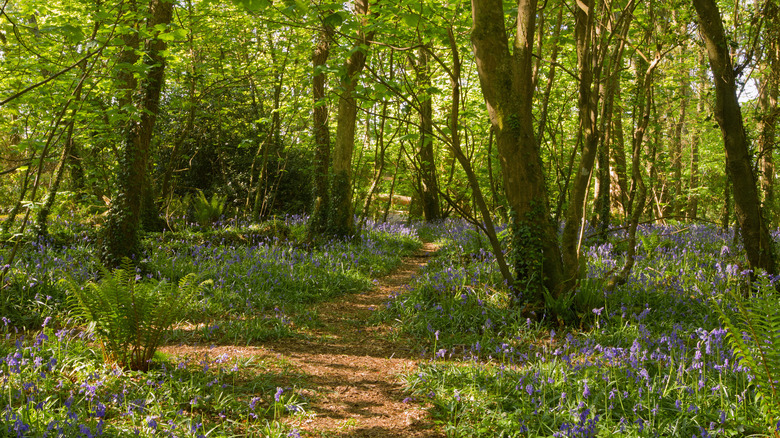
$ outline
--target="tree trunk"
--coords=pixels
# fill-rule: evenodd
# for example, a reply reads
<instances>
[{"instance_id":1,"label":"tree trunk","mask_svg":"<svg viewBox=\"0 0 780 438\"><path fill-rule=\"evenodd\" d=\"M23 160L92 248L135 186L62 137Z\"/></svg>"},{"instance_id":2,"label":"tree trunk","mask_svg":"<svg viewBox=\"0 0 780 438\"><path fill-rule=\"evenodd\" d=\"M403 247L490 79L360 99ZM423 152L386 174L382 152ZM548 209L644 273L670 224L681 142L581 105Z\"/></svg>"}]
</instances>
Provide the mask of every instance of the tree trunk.
<instances>
[{"instance_id":1,"label":"tree trunk","mask_svg":"<svg viewBox=\"0 0 780 438\"><path fill-rule=\"evenodd\" d=\"M324 70L330 51L333 29L330 25L323 23L313 52L312 61L314 73L312 81L313 103L313 132L315 147L313 179L314 203L308 229L309 238L326 232L329 206L330 155L331 151L328 109L325 92L326 78Z\"/></svg>"},{"instance_id":2,"label":"tree trunk","mask_svg":"<svg viewBox=\"0 0 780 438\"><path fill-rule=\"evenodd\" d=\"M700 51L698 57L697 68L698 74L697 119L696 130L692 138L691 147L690 180L688 186L687 217L695 219L698 215L698 200L699 172L699 150L701 133L704 131L700 126L704 123L705 111L705 101L707 74L707 70L704 57L704 53Z\"/></svg>"},{"instance_id":3,"label":"tree trunk","mask_svg":"<svg viewBox=\"0 0 780 438\"><path fill-rule=\"evenodd\" d=\"M560 7L557 15L555 27L553 33L552 40L554 41L550 58L550 66L548 71L547 80L544 93L542 98L538 129L536 137L540 148L543 141L545 131L547 123L549 103L556 73L557 59L560 47L559 40L562 23L563 11L564 7Z\"/></svg>"},{"instance_id":4,"label":"tree trunk","mask_svg":"<svg viewBox=\"0 0 780 438\"><path fill-rule=\"evenodd\" d=\"M453 63L450 80L451 88L451 108L449 116L450 140L449 147L466 174L469 185L472 190L474 201L480 211L483 223L481 227L487 236L504 281L513 288L514 279L508 266L499 240L494 225L491 212L488 207L470 160L466 156L461 147L460 132L458 128L459 124L459 117L461 73L461 63L457 44L453 30L449 27L448 36Z\"/></svg>"},{"instance_id":5,"label":"tree trunk","mask_svg":"<svg viewBox=\"0 0 780 438\"><path fill-rule=\"evenodd\" d=\"M755 270L762 269L771 274L776 274L776 263L768 228L763 216L748 148L748 141L745 133L741 111L736 92L736 78L727 40L718 8L714 0L693 0L700 22L701 33L704 39L715 84L715 118L721 129L726 152L726 161L733 185L737 219L741 229L743 243L751 269Z\"/></svg>"},{"instance_id":6,"label":"tree trunk","mask_svg":"<svg viewBox=\"0 0 780 438\"><path fill-rule=\"evenodd\" d=\"M44 236L48 234L47 224L48 216L54 205L55 199L65 173L65 169L68 163L73 161L73 154L75 149L75 142L73 135L75 124L75 118L81 106L77 105L71 112L67 128L67 133L63 149L57 164L54 170L49 190L37 215L35 228L39 237ZM93 68L87 68L87 60L85 59L78 65L81 72L81 77L73 93L73 98L78 104L82 99L82 92L84 82ZM78 178L80 173L80 183L83 187L83 170L77 161L76 165L71 164L72 173ZM100 21L96 20L93 26L93 30L90 38L90 42L94 43L100 25ZM96 12L100 12L101 1L96 2ZM73 169L79 169L74 173Z\"/></svg>"},{"instance_id":7,"label":"tree trunk","mask_svg":"<svg viewBox=\"0 0 780 438\"><path fill-rule=\"evenodd\" d=\"M23 177L18 199L4 221L0 231L3 234L7 233L11 230L17 216L21 210L23 202L27 193L33 169L33 162L37 152L33 149L29 160L28 161L27 168L24 172L24 177ZM14 140L12 137L12 145Z\"/></svg>"},{"instance_id":8,"label":"tree trunk","mask_svg":"<svg viewBox=\"0 0 780 438\"><path fill-rule=\"evenodd\" d=\"M614 92L614 101L616 105L612 112L615 116L612 119L612 125L610 132L614 142L610 149L611 167L610 165L611 189L611 202L612 208L618 210L625 219L628 219L629 209L629 189L625 151L625 144L623 130L622 117L623 111L621 101L621 83L618 77Z\"/></svg>"},{"instance_id":9,"label":"tree trunk","mask_svg":"<svg viewBox=\"0 0 780 438\"><path fill-rule=\"evenodd\" d=\"M672 141L670 145L671 149L670 160L673 173L673 178L671 182L673 186L671 201L671 211L674 216L680 216L685 210L685 198L683 195L682 161L683 139L683 131L686 121L686 114L690 93L689 91L690 85L687 72L683 72L683 77L680 86L680 96L681 94L679 117L675 122Z\"/></svg>"},{"instance_id":10,"label":"tree trunk","mask_svg":"<svg viewBox=\"0 0 780 438\"><path fill-rule=\"evenodd\" d=\"M188 32L188 37L189 67L188 90L187 103L185 107L187 110L187 121L182 131L175 140L171 150L167 166L164 171L160 191L160 197L162 200L164 210L167 210L172 194L172 185L171 181L174 171L178 165L181 147L190 136L194 128L197 107L196 78L198 77L197 62L197 53L195 49L194 36L192 31L193 19L192 0L188 0L187 3L190 32ZM256 111L255 116L259 118Z\"/></svg>"},{"instance_id":11,"label":"tree trunk","mask_svg":"<svg viewBox=\"0 0 780 438\"><path fill-rule=\"evenodd\" d=\"M472 0L473 25L471 39L481 86L491 123L494 129L508 205L511 211L512 247L512 259L518 288L527 290L534 305L543 305L545 289L557 297L564 292L563 270L556 228L550 219L547 191L541 159L533 128L532 103L533 91L531 80L532 55L537 0L520 0L518 5L517 28L514 45L514 53L510 54L504 20L503 2L499 0Z\"/></svg>"},{"instance_id":12,"label":"tree trunk","mask_svg":"<svg viewBox=\"0 0 780 438\"><path fill-rule=\"evenodd\" d=\"M337 126L333 158L333 175L330 192L332 205L330 209L329 226L329 231L337 236L351 236L355 234L354 213L351 185L352 181L352 157L355 146L355 129L357 114L357 104L354 94L359 76L365 65L367 58L366 50L373 36L374 31L367 33L362 28L359 32L355 48L346 63L346 73L341 82L337 119ZM362 19L365 27L369 10L369 0L355 0L355 14Z\"/></svg>"},{"instance_id":13,"label":"tree trunk","mask_svg":"<svg viewBox=\"0 0 780 438\"><path fill-rule=\"evenodd\" d=\"M441 213L438 195L439 191L433 146L432 97L424 90L420 103L420 136L419 154L420 166L420 191L424 217L426 222L437 221L441 219ZM418 50L418 61L416 66L418 85L419 89L426 90L431 87L427 48L423 47Z\"/></svg>"},{"instance_id":14,"label":"tree trunk","mask_svg":"<svg viewBox=\"0 0 780 438\"><path fill-rule=\"evenodd\" d=\"M635 116L635 126L632 138L632 180L631 195L628 203L631 207L631 215L629 223L628 248L623 268L620 273L610 279L610 286L625 283L635 263L636 232L647 198L647 188L644 182L641 167L641 156L644 138L649 122L652 105L651 95L654 71L661 59L659 54L649 65L643 58L639 63L639 67L647 67L643 70L637 68L637 91L635 108L638 112Z\"/></svg>"},{"instance_id":15,"label":"tree trunk","mask_svg":"<svg viewBox=\"0 0 780 438\"><path fill-rule=\"evenodd\" d=\"M139 230L143 213L143 199L150 182L148 174L151 141L159 107L160 97L164 82L164 74L166 62L162 52L166 50L167 43L155 36L150 42L146 62L149 67L147 76L141 85L140 100L137 104L139 116L137 120L129 120L125 129L123 149L119 158L119 169L117 177L118 191L112 203L104 231L102 254L106 263L116 265L125 257L131 258L139 254L140 248ZM159 33L154 26L170 24L172 16L173 3L163 0L152 0L150 7L151 14L147 27ZM132 46L124 49L135 51Z\"/></svg>"},{"instance_id":16,"label":"tree trunk","mask_svg":"<svg viewBox=\"0 0 780 438\"><path fill-rule=\"evenodd\" d=\"M596 206L595 210L598 215L598 227L601 239L606 240L606 233L611 221L611 188L612 178L610 170L610 159L613 140L613 133L614 129L613 118L616 93L620 85L620 75L627 34L634 15L633 11L637 3L632 1L625 12L621 17L612 33L617 35L618 39L610 54L606 71L606 79L599 84L600 101L602 102L600 121L600 129L598 159L598 189ZM621 142L618 147L624 147ZM620 154L625 154L621 149ZM617 118L621 117L619 112Z\"/></svg>"},{"instance_id":17,"label":"tree trunk","mask_svg":"<svg viewBox=\"0 0 780 438\"><path fill-rule=\"evenodd\" d=\"M395 188L398 176L400 166L403 160L403 148L399 147L399 152L397 157L390 189L387 203L385 207L385 211L383 217L382 222L387 222L390 211L393 205L394 196Z\"/></svg>"},{"instance_id":18,"label":"tree trunk","mask_svg":"<svg viewBox=\"0 0 780 438\"><path fill-rule=\"evenodd\" d=\"M384 174L384 170L386 162L385 158L388 145L394 140L395 134L386 142L384 138L387 118L388 104L388 100L383 100L378 132L376 133L377 141L377 145L375 153L375 165L374 174L368 191L366 195L363 207L361 213L361 223L360 228L362 229L369 214L370 207L374 196L378 190Z\"/></svg>"},{"instance_id":19,"label":"tree trunk","mask_svg":"<svg viewBox=\"0 0 780 438\"><path fill-rule=\"evenodd\" d=\"M269 36L268 44L271 58L274 69L273 104L271 119L271 124L262 148L262 155L260 174L257 181L252 213L253 219L257 221L266 218L273 208L275 199L276 186L274 182L279 180L280 163L282 159L283 143L281 137L281 95L284 84L285 74L290 53L290 46L279 49L273 45L273 39ZM280 64L277 58L277 50L281 50L285 54Z\"/></svg>"},{"instance_id":20,"label":"tree trunk","mask_svg":"<svg viewBox=\"0 0 780 438\"><path fill-rule=\"evenodd\" d=\"M581 162L574 176L572 192L566 215L566 221L563 232L561 252L567 281L576 281L580 271L580 238L584 215L585 201L598 147L597 116L598 94L592 88L594 81L598 79L598 74L594 74L595 53L593 35L595 0L576 0L575 5L575 31L577 62L579 77L579 95L578 99L579 121L579 133L582 137Z\"/></svg>"}]
</instances>

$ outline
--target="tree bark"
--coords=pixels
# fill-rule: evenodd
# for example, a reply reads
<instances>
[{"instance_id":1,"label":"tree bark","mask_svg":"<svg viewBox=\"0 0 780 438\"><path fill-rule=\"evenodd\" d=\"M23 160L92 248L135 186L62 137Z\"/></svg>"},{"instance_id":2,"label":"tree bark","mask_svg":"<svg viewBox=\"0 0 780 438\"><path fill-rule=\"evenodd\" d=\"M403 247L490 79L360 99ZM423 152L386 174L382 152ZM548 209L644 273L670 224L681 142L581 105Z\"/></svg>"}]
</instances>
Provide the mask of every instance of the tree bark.
<instances>
[{"instance_id":1,"label":"tree bark","mask_svg":"<svg viewBox=\"0 0 780 438\"><path fill-rule=\"evenodd\" d=\"M150 179L148 173L151 141L159 107L160 97L163 86L166 61L163 54L167 46L166 42L154 36L150 41L148 55L145 61L149 67L147 76L141 85L137 106L138 118L129 120L125 129L123 149L119 158L119 169L117 177L118 191L112 203L104 231L102 254L106 264L116 265L125 257L132 258L140 253L140 238L139 234L143 211L145 191L149 190ZM150 4L150 16L147 27L153 30L156 26L169 24L172 18L173 2L162 0L152 0ZM124 50L136 50L131 46ZM128 80L131 85L135 80Z\"/></svg>"},{"instance_id":2,"label":"tree bark","mask_svg":"<svg viewBox=\"0 0 780 438\"><path fill-rule=\"evenodd\" d=\"M326 232L329 206L330 157L331 149L330 131L328 124L328 107L325 94L326 76L324 71L330 51L330 46L333 34L333 27L323 22L313 54L312 59L314 73L312 81L313 105L313 132L315 147L313 179L314 199L314 204L308 228L309 238Z\"/></svg>"},{"instance_id":3,"label":"tree bark","mask_svg":"<svg viewBox=\"0 0 780 438\"><path fill-rule=\"evenodd\" d=\"M420 191L424 217L426 222L433 222L441 219L441 213L438 195L439 191L433 145L433 116L432 97L424 90L422 99L419 103L420 128L419 155L420 165L419 169ZM418 85L421 91L431 87L427 48L423 47L418 50L418 61L415 67L417 74Z\"/></svg>"},{"instance_id":4,"label":"tree bark","mask_svg":"<svg viewBox=\"0 0 780 438\"><path fill-rule=\"evenodd\" d=\"M575 5L575 31L577 62L579 77L579 95L578 99L579 121L579 132L582 137L581 162L574 176L572 192L566 215L566 221L563 232L561 252L567 281L576 281L580 268L580 235L584 213L584 206L598 146L597 117L598 93L593 90L594 79L598 81L598 72L594 74L595 54L593 35L595 0L576 0Z\"/></svg>"},{"instance_id":5,"label":"tree bark","mask_svg":"<svg viewBox=\"0 0 780 438\"><path fill-rule=\"evenodd\" d=\"M448 36L453 62L450 79L451 89L451 107L449 117L450 138L449 147L466 174L468 182L473 194L474 201L480 211L483 223L481 227L487 236L494 254L500 271L504 280L509 286L513 286L514 280L505 258L503 249L496 233L491 212L488 207L477 178L470 161L461 148L461 143L459 127L459 113L461 89L461 63L457 44L453 30L449 27Z\"/></svg>"},{"instance_id":6,"label":"tree bark","mask_svg":"<svg viewBox=\"0 0 780 438\"><path fill-rule=\"evenodd\" d=\"M542 96L541 108L539 120L539 124L536 137L541 148L547 123L549 103L556 72L557 60L560 47L559 40L562 25L563 11L564 7L560 7L557 15L555 27L553 33L552 40L554 41L552 51L550 57L550 66L548 71L547 80L544 93Z\"/></svg>"},{"instance_id":7,"label":"tree bark","mask_svg":"<svg viewBox=\"0 0 780 438\"><path fill-rule=\"evenodd\" d=\"M598 157L598 176L597 197L595 212L598 216L598 228L600 232L601 239L606 239L606 233L611 221L611 188L612 178L610 170L610 158L613 147L614 129L613 118L615 103L615 97L620 85L620 74L628 31L633 18L633 11L637 3L632 1L620 18L614 29L609 29L612 33L617 35L618 40L615 44L610 53L606 70L606 78L599 83L599 92L602 105L599 119L600 129ZM625 162L623 162L623 171L625 171ZM623 147L622 142L616 147ZM625 154L621 149L620 154ZM619 112L617 118L621 117Z\"/></svg>"},{"instance_id":8,"label":"tree bark","mask_svg":"<svg viewBox=\"0 0 780 438\"><path fill-rule=\"evenodd\" d=\"M679 117L675 122L670 154L673 178L671 183L673 186L671 201L671 211L673 216L678 216L684 212L685 208L685 198L683 195L682 159L683 143L683 131L686 121L687 109L690 92L690 85L687 72L683 72L683 77L680 84L680 96L681 94Z\"/></svg>"},{"instance_id":9,"label":"tree bark","mask_svg":"<svg viewBox=\"0 0 780 438\"><path fill-rule=\"evenodd\" d=\"M610 149L610 153L611 163L610 167L611 183L611 202L612 208L617 210L626 220L629 213L629 186L628 181L622 118L623 111L621 101L621 83L618 78L614 91L614 102L616 102L616 109L613 110L612 126L610 130L614 143Z\"/></svg>"},{"instance_id":10,"label":"tree bark","mask_svg":"<svg viewBox=\"0 0 780 438\"><path fill-rule=\"evenodd\" d=\"M726 153L726 162L733 186L737 219L741 229L743 243L751 270L763 269L771 274L776 274L776 263L768 228L763 216L748 148L748 142L744 128L742 115L736 92L736 76L719 10L714 0L693 0L694 5L700 20L700 30L704 40L715 85L715 118L721 129Z\"/></svg>"},{"instance_id":11,"label":"tree bark","mask_svg":"<svg viewBox=\"0 0 780 438\"><path fill-rule=\"evenodd\" d=\"M473 25L471 39L481 86L496 139L507 201L511 210L512 248L512 260L518 289L526 289L530 294L530 300L536 305L543 305L545 289L557 297L564 292L563 269L556 229L550 218L547 191L541 159L533 128L532 103L533 91L531 79L532 57L537 0L520 0L518 5L517 26L514 44L514 53L510 54L504 20L503 2L499 0L472 0Z\"/></svg>"},{"instance_id":12,"label":"tree bark","mask_svg":"<svg viewBox=\"0 0 780 438\"><path fill-rule=\"evenodd\" d=\"M628 203L631 207L631 216L629 221L628 244L624 265L621 271L610 279L610 286L625 283L635 263L636 232L647 198L647 188L644 182L641 167L641 158L644 138L649 122L652 105L652 93L653 73L661 59L659 54L649 65L646 60L640 58L639 67L645 67L643 71L637 68L637 91L635 108L638 112L635 116L635 125L632 137L632 182L630 199Z\"/></svg>"},{"instance_id":13,"label":"tree bark","mask_svg":"<svg viewBox=\"0 0 780 438\"><path fill-rule=\"evenodd\" d=\"M355 0L355 13L363 22L358 34L356 45L345 65L346 72L341 82L337 119L337 126L333 157L333 171L330 194L332 205L330 209L329 226L329 231L335 235L344 237L355 235L354 210L352 196L352 157L355 146L355 129L357 114L357 104L354 94L359 76L365 65L367 58L366 50L373 36L374 31L366 33L364 29L369 11L369 0Z\"/></svg>"}]
</instances>

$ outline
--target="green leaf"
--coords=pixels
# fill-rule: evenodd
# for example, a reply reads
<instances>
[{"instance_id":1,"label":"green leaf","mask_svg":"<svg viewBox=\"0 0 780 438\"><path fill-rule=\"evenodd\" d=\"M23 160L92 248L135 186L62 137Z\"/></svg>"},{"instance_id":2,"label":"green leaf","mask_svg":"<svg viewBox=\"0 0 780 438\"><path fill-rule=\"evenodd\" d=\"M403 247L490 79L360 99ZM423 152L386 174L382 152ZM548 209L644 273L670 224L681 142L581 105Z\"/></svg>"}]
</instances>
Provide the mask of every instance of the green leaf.
<instances>
[{"instance_id":1,"label":"green leaf","mask_svg":"<svg viewBox=\"0 0 780 438\"><path fill-rule=\"evenodd\" d=\"M64 36L65 36L69 43L73 44L82 41L85 37L83 30L79 27L68 24L65 24L61 29Z\"/></svg>"},{"instance_id":2,"label":"green leaf","mask_svg":"<svg viewBox=\"0 0 780 438\"><path fill-rule=\"evenodd\" d=\"M419 23L420 19L420 16L416 14L405 13L401 15L401 16L405 24L410 27L417 27Z\"/></svg>"},{"instance_id":3,"label":"green leaf","mask_svg":"<svg viewBox=\"0 0 780 438\"><path fill-rule=\"evenodd\" d=\"M271 4L271 0L233 0L234 4L241 6L247 10L251 12L257 12L264 9L268 8Z\"/></svg>"},{"instance_id":4,"label":"green leaf","mask_svg":"<svg viewBox=\"0 0 780 438\"><path fill-rule=\"evenodd\" d=\"M344 17L342 12L336 12L329 15L323 19L324 24L335 28L341 25L344 21Z\"/></svg>"},{"instance_id":5,"label":"green leaf","mask_svg":"<svg viewBox=\"0 0 780 438\"><path fill-rule=\"evenodd\" d=\"M172 33L161 33L158 35L158 39L164 41L169 42L174 40L174 34Z\"/></svg>"}]
</instances>

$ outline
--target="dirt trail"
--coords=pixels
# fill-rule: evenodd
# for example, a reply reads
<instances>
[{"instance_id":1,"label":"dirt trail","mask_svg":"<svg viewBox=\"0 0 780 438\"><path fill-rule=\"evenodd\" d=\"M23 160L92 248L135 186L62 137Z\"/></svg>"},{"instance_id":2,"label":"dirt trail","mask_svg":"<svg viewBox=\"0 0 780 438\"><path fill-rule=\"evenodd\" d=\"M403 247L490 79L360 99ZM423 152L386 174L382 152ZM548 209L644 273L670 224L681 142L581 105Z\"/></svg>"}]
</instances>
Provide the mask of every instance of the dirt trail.
<instances>
[{"instance_id":1,"label":"dirt trail","mask_svg":"<svg viewBox=\"0 0 780 438\"><path fill-rule=\"evenodd\" d=\"M313 331L309 339L286 339L263 345L264 349L277 354L306 377L306 387L297 391L310 399L306 416L290 418L289 422L299 429L302 436L323 437L436 437L443 436L434 426L423 407L415 403L404 403L404 396L398 374L414 368L417 356L413 357L409 347L387 341L381 337L389 328L366 325L372 309L384 305L388 296L407 285L412 277L427 261L436 248L433 244L427 244L415 255L405 259L402 265L389 275L377 280L377 287L364 293L348 295L331 302L318 304L318 313L325 326Z\"/></svg>"}]
</instances>

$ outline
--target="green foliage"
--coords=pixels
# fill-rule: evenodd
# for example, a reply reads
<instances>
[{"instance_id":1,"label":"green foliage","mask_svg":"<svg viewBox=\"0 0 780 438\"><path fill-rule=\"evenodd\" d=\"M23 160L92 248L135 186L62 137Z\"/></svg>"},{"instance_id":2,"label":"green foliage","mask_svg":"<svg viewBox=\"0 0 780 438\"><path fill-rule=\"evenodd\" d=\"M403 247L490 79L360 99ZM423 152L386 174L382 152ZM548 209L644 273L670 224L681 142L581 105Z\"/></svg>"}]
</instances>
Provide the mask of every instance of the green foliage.
<instances>
[{"instance_id":1,"label":"green foliage","mask_svg":"<svg viewBox=\"0 0 780 438\"><path fill-rule=\"evenodd\" d=\"M543 296L544 284L543 261L543 231L537 222L544 217L541 213L542 209L541 205L536 205L520 219L512 211L511 229L512 235L510 249L510 257L518 283L516 286L523 290L531 292L537 301Z\"/></svg>"},{"instance_id":2,"label":"green foliage","mask_svg":"<svg viewBox=\"0 0 780 438\"><path fill-rule=\"evenodd\" d=\"M762 277L758 290L752 297L746 299L736 290L731 290L729 294L734 301L734 313L716 304L715 308L718 312L721 321L728 330L728 340L730 345L745 366L749 368L755 377L759 403L769 426L774 427L776 422L780 421L780 300L774 287L768 284L766 277Z\"/></svg>"},{"instance_id":3,"label":"green foliage","mask_svg":"<svg viewBox=\"0 0 780 438\"><path fill-rule=\"evenodd\" d=\"M184 438L211 437L264 437L279 438L291 436L295 430L283 417L305 414L306 397L298 392L298 383L304 380L281 359L272 359L257 363L255 358L201 355L180 356L156 355L154 366L147 371L117 371L114 367L106 365L92 348L92 341L78 329L66 327L58 328L52 323L43 327L36 336L7 340L14 330L0 323L0 357L12 358L15 362L4 361L0 366L4 377L0 382L0 408L9 419L0 423L0 436L22 436L26 438L103 436L108 437L143 437L176 436ZM267 369L269 365L280 371Z\"/></svg>"},{"instance_id":4,"label":"green foliage","mask_svg":"<svg viewBox=\"0 0 780 438\"><path fill-rule=\"evenodd\" d=\"M125 260L122 267L110 272L104 272L104 278L98 283L90 282L83 286L72 279L65 280L66 285L71 294L77 312L93 325L102 343L105 360L133 370L147 370L151 360L165 333L173 323L177 321L187 308L187 304L202 292L207 283L196 284L196 274L190 274L181 279L177 285L161 281L139 282L135 271L130 264L129 260Z\"/></svg>"},{"instance_id":5,"label":"green foliage","mask_svg":"<svg viewBox=\"0 0 780 438\"><path fill-rule=\"evenodd\" d=\"M10 320L13 324L21 327L30 328L39 326L46 317L61 314L64 310L61 305L65 294L63 290L56 285L48 278L38 278L34 276L15 273L5 286L0 289L0 314Z\"/></svg>"},{"instance_id":6,"label":"green foliage","mask_svg":"<svg viewBox=\"0 0 780 438\"><path fill-rule=\"evenodd\" d=\"M196 222L202 227L206 227L219 220L224 210L226 198L226 196L221 196L216 193L212 195L211 200L208 200L205 195L201 190L198 190L197 194L191 201L193 216Z\"/></svg>"},{"instance_id":7,"label":"green foliage","mask_svg":"<svg viewBox=\"0 0 780 438\"><path fill-rule=\"evenodd\" d=\"M658 248L669 248L672 243L668 240L662 239L661 232L657 230L649 233L636 233L648 258L651 259L655 257Z\"/></svg>"}]
</instances>

